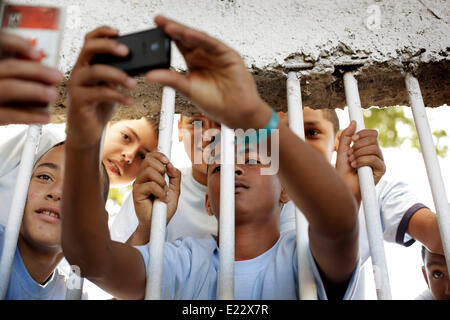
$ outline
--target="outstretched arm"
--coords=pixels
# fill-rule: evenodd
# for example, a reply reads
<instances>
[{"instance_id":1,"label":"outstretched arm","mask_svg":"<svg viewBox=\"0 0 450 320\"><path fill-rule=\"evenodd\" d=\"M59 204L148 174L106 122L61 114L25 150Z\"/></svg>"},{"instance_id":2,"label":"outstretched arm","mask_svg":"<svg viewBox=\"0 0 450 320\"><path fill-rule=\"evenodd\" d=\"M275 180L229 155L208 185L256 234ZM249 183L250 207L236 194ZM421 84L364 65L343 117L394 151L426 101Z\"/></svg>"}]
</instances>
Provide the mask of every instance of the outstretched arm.
<instances>
[{"instance_id":1,"label":"outstretched arm","mask_svg":"<svg viewBox=\"0 0 450 320\"><path fill-rule=\"evenodd\" d=\"M444 251L442 243L441 236L439 228L436 214L427 208L423 208L415 212L408 224L408 233L415 239L421 242L430 252L438 254L444 255Z\"/></svg>"},{"instance_id":2,"label":"outstretched arm","mask_svg":"<svg viewBox=\"0 0 450 320\"><path fill-rule=\"evenodd\" d=\"M358 234L357 211L355 201L348 187L343 180L318 152L301 140L281 122L279 126L279 155L280 163L279 176L289 195L306 216L310 224L310 239L312 252L325 277L333 283L345 283L349 278L357 263L357 238ZM260 98L253 79L239 54L221 42L204 33L189 28L159 15L154 21L173 39L183 55L189 70L187 75L168 70L155 70L148 73L146 77L149 82L155 82L173 87L192 101L213 119L225 124L230 128L253 129L265 128L271 117L272 109Z\"/></svg>"},{"instance_id":3,"label":"outstretched arm","mask_svg":"<svg viewBox=\"0 0 450 320\"><path fill-rule=\"evenodd\" d=\"M110 240L107 222L108 218L101 192L99 165L99 152L101 136L103 129L113 113L116 103L131 104L133 100L119 91L120 87L133 88L137 83L121 70L104 65L89 65L91 60L97 53L108 53L120 56L126 56L129 49L106 37L118 36L118 31L108 27L100 27L86 35L84 46L72 73L68 89L70 102L68 113L68 128L66 144L66 167L64 181L62 207L62 245L65 256L71 264L79 266L81 270L81 275L111 294L122 299L139 299L144 297L146 277L145 265L140 253L133 247Z\"/></svg>"}]
</instances>

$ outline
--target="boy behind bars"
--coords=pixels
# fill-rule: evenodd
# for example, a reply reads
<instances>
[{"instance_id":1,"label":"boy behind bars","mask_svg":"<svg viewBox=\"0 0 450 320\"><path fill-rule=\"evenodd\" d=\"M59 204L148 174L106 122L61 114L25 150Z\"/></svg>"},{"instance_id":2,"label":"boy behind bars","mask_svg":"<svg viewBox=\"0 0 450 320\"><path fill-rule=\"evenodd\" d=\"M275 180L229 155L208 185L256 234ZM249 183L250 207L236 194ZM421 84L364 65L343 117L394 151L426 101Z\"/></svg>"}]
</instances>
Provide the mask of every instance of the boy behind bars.
<instances>
[{"instance_id":1,"label":"boy behind bars","mask_svg":"<svg viewBox=\"0 0 450 320\"><path fill-rule=\"evenodd\" d=\"M273 191L260 205L261 212L252 209L255 204L237 200L236 213L237 218L236 258L266 260L268 264L262 264L267 272L267 283L275 286L279 277L287 277L290 286L285 292L268 292L262 287L254 289L245 285L242 297L295 298L296 274L295 241L291 238L279 238L278 231L279 211L287 193L309 220L310 259L317 268L315 277L325 290L319 290L319 297L338 299L350 296L358 271L358 226L355 200L345 183L319 153L298 138L283 124L278 121L270 107L259 98L254 81L239 55L216 39L158 15L154 21L175 41L186 61L190 73L186 76L170 70L153 70L146 75L147 81L171 86L189 98L213 119L233 128L279 129L279 150L280 168L278 176L260 176L258 166L238 169L236 175L244 179L247 175L253 177L238 187L244 199L261 190L260 184ZM111 92L107 97L93 94L91 103L71 104L68 114L68 129L66 156L66 170L62 203L63 217L62 246L67 259L80 267L82 275L113 295L123 299L140 299L144 297L146 278L146 264L145 249L111 241L103 206L98 192L89 193L83 192L88 186L99 190L98 155L102 129L112 114L115 101L128 103L128 98L123 93ZM187 238L177 246L166 244L164 286L165 297L191 299L216 297L217 266L215 262L216 244ZM156 176L154 170L148 185L149 193L168 203L169 216L174 212L179 192L180 173L160 154L159 165L155 157L147 157L159 168ZM214 167L209 174L210 209L214 214L218 214L218 178L213 177L219 169ZM97 81L127 86L129 80L126 74L119 72L112 73L96 71ZM92 72L90 65L74 68L72 80ZM257 231L255 223L267 231L264 235L239 231ZM166 172L170 178L169 186L158 184ZM275 253L283 251L292 263L288 264ZM104 39L105 48L115 47L114 40ZM187 263L184 268L176 270L180 259ZM287 273L275 271L276 264L283 267ZM159 186L165 193L156 194ZM287 188L285 193L281 187L281 182ZM206 280L202 282L192 281L196 278ZM152 206L152 196L147 204ZM254 185L253 179L260 182Z\"/></svg>"},{"instance_id":2,"label":"boy behind bars","mask_svg":"<svg viewBox=\"0 0 450 320\"><path fill-rule=\"evenodd\" d=\"M37 160L34 166L29 186L27 198L10 277L6 296L7 300L44 300L64 299L66 292L66 278L58 271L57 266L63 258L63 254L61 246L61 213L60 209L64 171L64 161L65 149L64 142L60 142L52 147ZM105 169L100 172L101 180L101 190L97 190L100 194L104 206L108 195L109 181ZM3 250L5 226L0 225L0 256Z\"/></svg>"}]
</instances>

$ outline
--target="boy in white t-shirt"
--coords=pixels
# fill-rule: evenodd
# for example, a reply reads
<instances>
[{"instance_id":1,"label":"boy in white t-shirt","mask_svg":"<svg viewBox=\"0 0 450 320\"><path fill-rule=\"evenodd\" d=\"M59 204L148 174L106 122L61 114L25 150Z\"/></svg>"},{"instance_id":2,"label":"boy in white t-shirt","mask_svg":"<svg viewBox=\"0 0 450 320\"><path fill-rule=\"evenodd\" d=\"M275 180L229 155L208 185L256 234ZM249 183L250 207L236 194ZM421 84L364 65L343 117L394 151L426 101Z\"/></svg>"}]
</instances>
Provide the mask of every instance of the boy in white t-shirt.
<instances>
[{"instance_id":1,"label":"boy in white t-shirt","mask_svg":"<svg viewBox=\"0 0 450 320\"><path fill-rule=\"evenodd\" d=\"M336 170L343 178L352 191L360 208L358 218L360 227L359 240L359 248L362 271L355 294L353 299L365 299L365 279L363 270L366 262L370 256L370 251L363 209L361 205L361 193L356 169L363 165L368 165L373 169L383 230L384 240L406 246L410 246L417 240L423 243L434 252L443 253L442 245L436 215L423 204L419 202L418 198L407 184L394 178L383 176L385 170L383 156L378 143L376 130L364 129L359 132L353 137L354 129L351 124L342 132L339 127L339 120L335 110L331 109L316 110L306 107L303 111L305 134L305 140L317 150L330 162L334 151L336 151ZM295 213L292 201L285 206L284 215L286 224L291 226L287 229L295 230ZM287 123L287 114L279 113L280 117ZM355 142L352 148L348 148L351 141Z\"/></svg>"},{"instance_id":2,"label":"boy in white t-shirt","mask_svg":"<svg viewBox=\"0 0 450 320\"><path fill-rule=\"evenodd\" d=\"M358 230L356 205L349 189L332 167L311 147L302 141L283 124L277 121L276 114L258 95L254 80L237 53L216 39L158 15L154 21L174 40L186 60L189 71L186 76L170 70L153 70L146 75L147 81L170 85L185 95L210 116L231 128L253 128L278 129L279 175L260 175L261 164L239 165L235 171L239 184L235 185L236 201L236 259L257 260L256 264L262 266L261 276L256 279L254 290L246 291L245 298L295 298L297 293L295 236L291 233L279 237L279 217L282 203L287 201L286 194L298 205L309 221L310 259L313 266L317 266L315 274L319 287L319 297L337 299L350 297L358 274ZM72 104L69 110L64 195L62 203L63 217L63 250L69 262L80 267L82 275L118 298L143 298L146 279L146 248L137 248L110 239L106 216L98 192L88 193L86 187L100 189L98 173L98 153L102 129L115 105L106 103L104 96L93 100ZM164 255L166 264L163 279L164 296L188 299L217 297L217 242L213 239L189 239L173 244L167 242ZM140 176L150 180L147 186L150 194L168 203L168 216L174 213L179 191L180 174L162 154L154 153L145 158L152 166L142 166ZM219 177L217 165L213 165L208 172L208 206L211 212L218 215ZM79 90L92 90L82 80L82 75L93 71L91 67L87 65L73 70L72 77ZM106 73L98 74L98 79L114 83L120 78ZM151 208L154 199L148 196L141 204ZM163 178L164 173L170 177L168 187ZM275 144L278 139L271 137L267 141ZM91 142L90 146L85 145L86 140Z\"/></svg>"},{"instance_id":3,"label":"boy in white t-shirt","mask_svg":"<svg viewBox=\"0 0 450 320\"><path fill-rule=\"evenodd\" d=\"M199 113L190 117L181 115L178 125L179 129L178 135L180 143L183 142L185 150L189 157L192 163L191 167L181 168L181 190L177 212L167 225L166 236L166 241L174 241L182 236L189 236L198 238L202 238L217 234L217 219L213 216L208 215L205 208L205 195L207 191L206 180L206 170L207 166L203 156L205 150L211 141L212 135L220 131L220 124ZM141 229L140 224L149 225L144 216L137 218L133 200L133 193L125 200L110 229L112 240L124 242L127 241L136 229ZM134 245L139 245L147 243L148 239L146 241L137 243L135 238L127 243ZM206 137L206 133L211 136Z\"/></svg>"},{"instance_id":4,"label":"boy in white t-shirt","mask_svg":"<svg viewBox=\"0 0 450 320\"><path fill-rule=\"evenodd\" d=\"M376 130L364 129L359 132L353 137L354 129L350 128L351 124L344 130L340 130L339 120L334 109L315 110L305 106L303 113L306 141L324 156L330 163L334 151L336 151L336 169L349 186L358 202L359 208L361 260L363 263L369 256L369 250L363 209L361 205L361 193L356 169L363 165L368 165L373 169L383 229L383 234L386 241L406 246L410 246L417 240L424 244L434 252L443 253L442 245L436 215L423 204L419 202L418 198L407 184L394 178L384 176L385 168L383 156L378 142ZM295 228L295 219L293 210L286 210L285 218L290 221L290 229ZM283 121L287 124L287 115L279 113ZM355 142L351 149L347 147L351 142Z\"/></svg>"},{"instance_id":5,"label":"boy in white t-shirt","mask_svg":"<svg viewBox=\"0 0 450 320\"><path fill-rule=\"evenodd\" d=\"M38 159L34 166L23 217L6 296L7 300L44 300L65 299L66 291L66 278L56 267L64 257L61 246L61 214L60 207L64 168L64 154L65 150L64 143L62 142L55 145ZM102 179L103 198L106 202L109 185L108 177L103 169ZM5 230L5 226L0 225L0 255L3 249Z\"/></svg>"}]
</instances>

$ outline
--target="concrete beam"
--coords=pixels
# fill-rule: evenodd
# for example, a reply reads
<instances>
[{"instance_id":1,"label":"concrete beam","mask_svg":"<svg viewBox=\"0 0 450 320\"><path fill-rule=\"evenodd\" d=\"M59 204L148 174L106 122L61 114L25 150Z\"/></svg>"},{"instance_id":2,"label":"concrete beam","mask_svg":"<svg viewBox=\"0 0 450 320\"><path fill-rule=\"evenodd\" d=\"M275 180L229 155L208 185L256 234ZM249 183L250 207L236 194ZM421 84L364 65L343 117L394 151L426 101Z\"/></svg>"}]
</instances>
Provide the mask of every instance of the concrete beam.
<instances>
[{"instance_id":1,"label":"concrete beam","mask_svg":"<svg viewBox=\"0 0 450 320\"><path fill-rule=\"evenodd\" d=\"M109 25L119 28L123 34L154 27L153 16L161 13L216 36L240 52L249 68L255 75L261 95L275 108L286 110L285 89L286 65L301 73L304 104L319 108L337 108L345 105L342 77L342 72L354 68L360 68L358 79L363 107L374 105L382 107L408 103L403 79L405 71L414 73L419 79L426 106L434 107L449 103L450 8L446 0L400 0L394 1L354 0L350 1L330 0L225 0L218 1L192 0L188 1L170 0L141 1L137 0L98 0L94 1L74 0L14 0L18 3L60 5L68 7L67 28L61 54L61 69L68 73L77 58L85 33L100 25ZM138 117L144 114L155 114L154 106L159 106L161 88L141 84L134 94L138 101L137 107L130 110L119 109L116 118ZM177 111L190 112L194 109L183 99L177 96ZM173 65L176 70L185 71L185 64L179 53L175 52ZM64 119L64 109L59 107L55 109L55 122Z\"/></svg>"}]
</instances>

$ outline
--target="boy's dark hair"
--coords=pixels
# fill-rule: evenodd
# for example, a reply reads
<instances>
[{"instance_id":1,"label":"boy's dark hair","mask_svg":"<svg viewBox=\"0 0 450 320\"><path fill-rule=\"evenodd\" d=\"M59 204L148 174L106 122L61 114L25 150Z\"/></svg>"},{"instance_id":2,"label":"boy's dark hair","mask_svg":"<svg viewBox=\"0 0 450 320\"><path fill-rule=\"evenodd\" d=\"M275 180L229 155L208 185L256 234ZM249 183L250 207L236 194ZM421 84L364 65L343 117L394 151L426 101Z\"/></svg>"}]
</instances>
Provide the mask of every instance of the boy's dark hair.
<instances>
[{"instance_id":1,"label":"boy's dark hair","mask_svg":"<svg viewBox=\"0 0 450 320\"><path fill-rule=\"evenodd\" d=\"M332 123L334 131L335 136L336 135L340 128L339 119L335 110L336 109L321 109L324 116L324 117Z\"/></svg>"},{"instance_id":2,"label":"boy's dark hair","mask_svg":"<svg viewBox=\"0 0 450 320\"><path fill-rule=\"evenodd\" d=\"M429 251L425 248L426 247L422 245L421 252L421 254L423 262L425 262L426 252Z\"/></svg>"},{"instance_id":3,"label":"boy's dark hair","mask_svg":"<svg viewBox=\"0 0 450 320\"><path fill-rule=\"evenodd\" d=\"M211 137L211 142L208 146L209 152L207 164L206 175L208 175L210 165L214 162L214 156L215 146L221 142L221 132L219 132L214 135L214 136Z\"/></svg>"},{"instance_id":4,"label":"boy's dark hair","mask_svg":"<svg viewBox=\"0 0 450 320\"><path fill-rule=\"evenodd\" d=\"M101 164L102 169L101 176L102 177L100 177L103 183L103 194L104 202L106 203L109 193L109 189L110 183L108 174L104 165L102 161ZM54 145L50 148L35 161L34 166L41 160L41 158L53 149L57 147L61 146L65 144L65 140Z\"/></svg>"}]
</instances>

